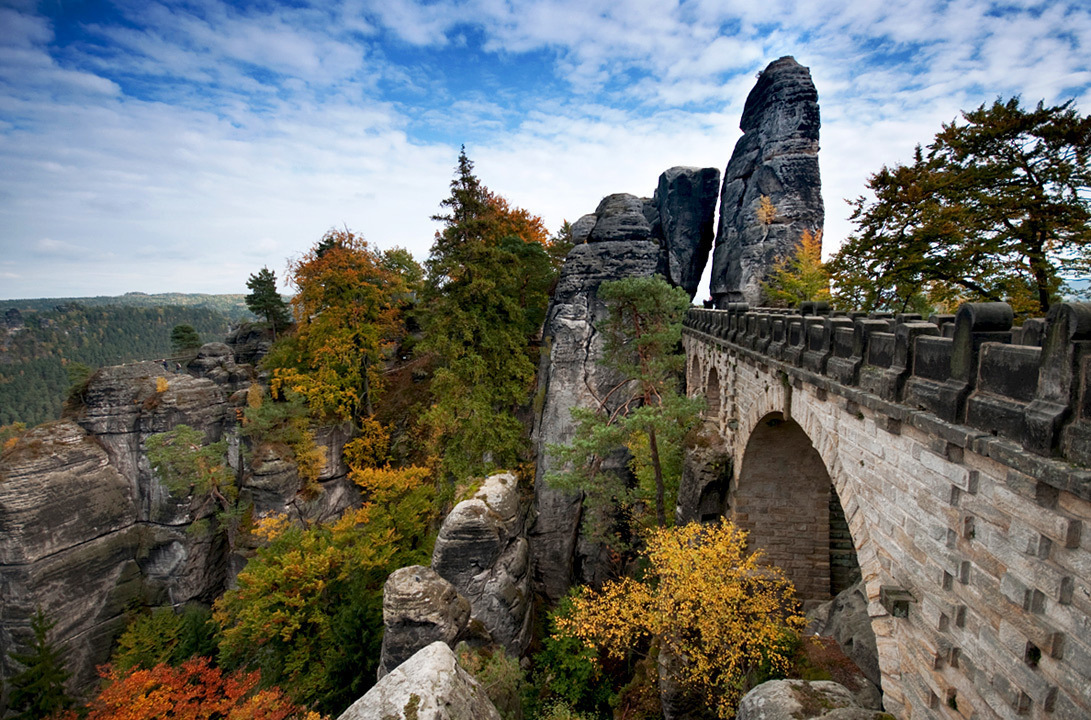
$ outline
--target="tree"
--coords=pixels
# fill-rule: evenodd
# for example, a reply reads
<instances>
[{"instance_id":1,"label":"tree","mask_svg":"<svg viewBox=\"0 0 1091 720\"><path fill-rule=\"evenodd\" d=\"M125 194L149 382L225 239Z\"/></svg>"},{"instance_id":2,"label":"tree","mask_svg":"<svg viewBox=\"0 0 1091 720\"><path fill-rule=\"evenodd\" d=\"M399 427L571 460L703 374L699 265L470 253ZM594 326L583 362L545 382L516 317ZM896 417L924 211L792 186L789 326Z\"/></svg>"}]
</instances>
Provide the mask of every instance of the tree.
<instances>
[{"instance_id":1,"label":"tree","mask_svg":"<svg viewBox=\"0 0 1091 720\"><path fill-rule=\"evenodd\" d=\"M10 652L9 657L23 668L9 679L11 691L8 708L18 712L12 720L36 720L53 715L71 706L72 702L65 691L64 684L70 674L65 670L62 655L47 637L55 622L48 620L40 606L31 620L32 639L28 647L22 652Z\"/></svg>"},{"instance_id":2,"label":"tree","mask_svg":"<svg viewBox=\"0 0 1091 720\"><path fill-rule=\"evenodd\" d=\"M275 273L264 266L257 274L250 276L246 284L251 291L244 299L249 310L259 317L263 317L273 330L273 336L275 341L278 327L283 329L289 325L290 318L287 306L276 287L276 278Z\"/></svg>"},{"instance_id":3,"label":"tree","mask_svg":"<svg viewBox=\"0 0 1091 720\"><path fill-rule=\"evenodd\" d=\"M432 513L432 490L426 469L415 467L400 469L368 467L362 457L369 454L357 440L346 446L346 459L351 465L350 477L361 487L365 501L362 507L346 510L337 521L302 527L279 514L259 521L256 533L268 540L237 577L237 586L216 600L213 616L221 628L220 662L229 667L242 665L260 669L266 681L282 687L295 701L337 716L373 684L381 647L383 585L388 575L399 567L428 562L432 552L427 540Z\"/></svg>"},{"instance_id":4,"label":"tree","mask_svg":"<svg viewBox=\"0 0 1091 720\"><path fill-rule=\"evenodd\" d=\"M198 348L201 346L200 336L192 326L187 324L181 324L173 327L170 335L172 350L179 353Z\"/></svg>"},{"instance_id":5,"label":"tree","mask_svg":"<svg viewBox=\"0 0 1091 720\"><path fill-rule=\"evenodd\" d=\"M822 238L822 230L813 233L806 229L801 236L801 244L790 258L781 259L776 263L770 276L763 284L763 292L769 303L775 307L794 307L805 301L829 301L831 297L829 287L829 274L821 260Z\"/></svg>"},{"instance_id":6,"label":"tree","mask_svg":"<svg viewBox=\"0 0 1091 720\"><path fill-rule=\"evenodd\" d=\"M491 193L473 173L473 164L462 149L450 196L440 203L448 212L433 217L445 225L436 235L427 264L428 275L421 314L424 336L419 350L435 359L437 366L432 382L433 403L423 419L431 430L431 444L445 472L458 477L482 475L497 467L512 466L525 446L525 431L514 411L527 402L535 375L536 361L531 345L542 325L555 272L548 251L550 241L539 218Z\"/></svg>"},{"instance_id":7,"label":"tree","mask_svg":"<svg viewBox=\"0 0 1091 720\"><path fill-rule=\"evenodd\" d=\"M226 462L227 444L225 440L205 445L204 433L182 423L170 431L149 436L145 442L148 460L159 478L174 497L190 496L195 529L200 530L206 526L207 518L213 516L225 531L230 546L234 547L235 539L241 519L241 511L237 504L238 493L234 472Z\"/></svg>"},{"instance_id":8,"label":"tree","mask_svg":"<svg viewBox=\"0 0 1091 720\"><path fill-rule=\"evenodd\" d=\"M559 460L562 469L547 476L547 482L561 489L584 491L592 505L603 509L615 504L631 507L636 500L651 500L655 509L655 525L664 528L668 523L667 507L673 507L681 470L684 437L697 421L703 400L685 397L679 390L684 357L679 351L682 319L690 304L686 291L672 287L658 276L603 282L597 295L608 303L608 315L598 328L604 335L603 364L615 371L620 381L598 400L598 407L572 410L577 427L573 441L568 446L550 446L547 450ZM630 467L638 482L633 494L605 462L623 448L631 455ZM588 528L599 540L610 541L607 528L597 527L594 512L587 514Z\"/></svg>"},{"instance_id":9,"label":"tree","mask_svg":"<svg viewBox=\"0 0 1091 720\"><path fill-rule=\"evenodd\" d=\"M291 703L280 689L272 687L261 688L261 677L259 672L226 674L222 669L211 666L207 658L192 658L176 668L161 663L149 669L138 668L127 671L107 666L99 670L107 684L89 704L86 720L158 720L165 718L180 720L219 720L223 718L242 720L321 720L317 713L309 713ZM75 713L60 720L75 720Z\"/></svg>"},{"instance_id":10,"label":"tree","mask_svg":"<svg viewBox=\"0 0 1091 720\"><path fill-rule=\"evenodd\" d=\"M787 640L802 629L806 621L797 611L793 588L780 569L764 563L761 552L746 553L746 533L726 521L716 525L690 524L651 532L644 553L650 567L642 580L626 579L607 582L599 592L588 591L575 599L571 617L558 619L561 634L576 637L608 656L622 659L635 647L654 639L662 651L679 660L675 665L681 685L705 698L721 718L732 718L750 674L767 664L784 671L788 665Z\"/></svg>"},{"instance_id":11,"label":"tree","mask_svg":"<svg viewBox=\"0 0 1091 720\"><path fill-rule=\"evenodd\" d=\"M902 310L922 294L935 304L952 306L964 300L1009 301L1019 314L1044 314L1056 299L1063 280L1087 272L1091 252L1091 117L1081 117L1070 102L1050 107L1020 108L1018 97L963 113L963 122L946 123L925 152L918 146L911 164L883 168L868 179L874 201L859 197L853 203L852 219L858 228L829 264L841 300L864 309L885 308Z\"/></svg>"},{"instance_id":12,"label":"tree","mask_svg":"<svg viewBox=\"0 0 1091 720\"><path fill-rule=\"evenodd\" d=\"M278 344L263 363L274 373L271 387L275 396L280 396L280 388L290 388L306 397L314 417L336 421L351 421L357 424L373 414L375 400L382 387L382 361L403 330L401 302L407 294L407 285L398 265L371 248L365 240L348 230L331 230L304 256L291 264L291 282L297 291L291 302L297 323L295 335Z\"/></svg>"},{"instance_id":13,"label":"tree","mask_svg":"<svg viewBox=\"0 0 1091 720\"><path fill-rule=\"evenodd\" d=\"M135 668L151 669L162 663L177 667L194 656L214 657L216 649L211 613L208 609L197 606L188 606L179 614L171 607L159 607L133 618L119 637L111 659L112 669L123 672Z\"/></svg>"}]
</instances>

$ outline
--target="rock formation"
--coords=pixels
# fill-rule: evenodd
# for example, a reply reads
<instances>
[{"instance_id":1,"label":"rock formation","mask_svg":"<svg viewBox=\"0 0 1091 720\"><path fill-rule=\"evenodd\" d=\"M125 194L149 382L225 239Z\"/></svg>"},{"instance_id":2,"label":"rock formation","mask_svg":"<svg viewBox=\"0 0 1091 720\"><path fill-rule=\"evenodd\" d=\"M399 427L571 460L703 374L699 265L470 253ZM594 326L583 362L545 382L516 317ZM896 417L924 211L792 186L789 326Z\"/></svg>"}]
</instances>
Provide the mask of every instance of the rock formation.
<instances>
[{"instance_id":1,"label":"rock formation","mask_svg":"<svg viewBox=\"0 0 1091 720\"><path fill-rule=\"evenodd\" d=\"M808 630L814 634L832 637L872 684L878 687L881 683L881 676L876 639L868 612L868 601L865 587L862 580L843 591L828 602L817 607L807 614L809 622Z\"/></svg>"},{"instance_id":2,"label":"rock formation","mask_svg":"<svg viewBox=\"0 0 1091 720\"><path fill-rule=\"evenodd\" d=\"M339 716L338 720L462 720L500 720L500 715L478 682L459 666L453 651L443 642L434 642L419 651L381 680Z\"/></svg>"},{"instance_id":3,"label":"rock formation","mask_svg":"<svg viewBox=\"0 0 1091 720\"><path fill-rule=\"evenodd\" d=\"M598 363L602 356L602 340L594 326L607 316L605 303L597 298L598 286L605 281L663 273L692 293L703 270L715 205L714 201L718 172L714 169L674 168L662 174L653 200L623 194L609 195L601 201L595 213L581 217L572 227L574 247L567 257L545 322L544 335L549 352L543 359L539 375L539 393L543 408L536 428L537 458L535 497L536 520L528 535L535 580L552 602L560 598L576 576L592 583L605 577L608 566L604 549L579 540L582 498L550 488L543 478L552 468L547 446L571 441L574 430L570 412L573 407L593 407L618 378Z\"/></svg>"},{"instance_id":4,"label":"rock formation","mask_svg":"<svg viewBox=\"0 0 1091 720\"><path fill-rule=\"evenodd\" d=\"M522 655L530 641L531 607L528 566L528 548L524 525L525 508L521 508L516 477L510 473L488 477L473 498L459 503L444 521L437 538L432 560L434 570L453 585L472 607L472 617L487 630L493 641L515 656Z\"/></svg>"},{"instance_id":5,"label":"rock formation","mask_svg":"<svg viewBox=\"0 0 1091 720\"><path fill-rule=\"evenodd\" d=\"M396 571L389 576L384 586L383 609L384 631L378 677L381 679L422 649L435 642L441 642L453 647L465 632L470 619L470 603L454 587L431 568L422 566L409 566Z\"/></svg>"},{"instance_id":6,"label":"rock formation","mask_svg":"<svg viewBox=\"0 0 1091 720\"><path fill-rule=\"evenodd\" d=\"M849 690L837 683L830 681L774 680L759 685L747 693L739 703L736 720L809 720L813 719L838 720L882 720L891 716L876 709L864 708L857 704Z\"/></svg>"},{"instance_id":7,"label":"rock formation","mask_svg":"<svg viewBox=\"0 0 1091 720\"><path fill-rule=\"evenodd\" d=\"M744 133L737 143L725 172L720 202L720 215L713 260L711 292L718 308L729 302L747 302L754 306L760 304L762 282L777 259L793 255L804 230L817 231L823 227L824 215L818 160L820 118L816 90L808 70L789 56L771 63L761 74L746 101L740 126ZM770 199L775 215L762 221L758 213L763 195Z\"/></svg>"},{"instance_id":8,"label":"rock formation","mask_svg":"<svg viewBox=\"0 0 1091 720\"><path fill-rule=\"evenodd\" d=\"M237 362L226 344L210 343L179 373L166 371L160 363L144 362L100 369L91 377L67 419L33 428L4 453L0 468L0 581L4 593L0 610L0 672L5 678L14 672L7 652L29 638L29 620L39 605L56 624L51 638L67 657L71 688L78 691L96 678L95 667L107 661L114 637L124 628L126 612L137 606L212 602L243 562L230 551L222 533L188 533L195 520L189 497L173 496L154 474L143 447L148 436L185 424L202 431L209 441L228 440L228 462L240 475L240 501L254 504L256 511L285 510L290 502L309 518L330 518L356 499L339 456L345 438L339 428L322 429L318 442L327 444L331 456L321 480L325 492L309 504L296 499L300 479L286 462L259 451L254 474L242 462L236 412L242 408L254 368ZM278 466L277 481L271 481L270 465Z\"/></svg>"}]
</instances>

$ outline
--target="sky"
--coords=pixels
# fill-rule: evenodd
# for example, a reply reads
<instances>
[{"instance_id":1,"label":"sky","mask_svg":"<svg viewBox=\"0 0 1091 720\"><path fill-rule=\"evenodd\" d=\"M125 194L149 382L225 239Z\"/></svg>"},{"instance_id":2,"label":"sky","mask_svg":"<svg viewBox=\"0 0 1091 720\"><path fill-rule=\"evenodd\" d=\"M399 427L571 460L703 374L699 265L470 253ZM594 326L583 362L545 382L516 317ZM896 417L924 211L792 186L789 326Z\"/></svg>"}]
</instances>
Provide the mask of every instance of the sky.
<instances>
[{"instance_id":1,"label":"sky","mask_svg":"<svg viewBox=\"0 0 1091 720\"><path fill-rule=\"evenodd\" d=\"M283 280L288 261L306 251L331 227L352 229L378 248L407 247L420 261L426 259L462 144L486 187L544 219L550 231L591 211L607 193L652 194L660 173L675 165L725 168L737 140L742 105L762 67L787 54L809 68L818 91L822 118L820 164L826 209L826 255L852 231L846 199L865 194L867 177L885 165L910 161L913 150L965 110L1018 94L1026 105L1074 100L1083 115L1091 111L1091 5L1084 0L1038 2L969 0L361 0L224 2L220 0L0 0L0 299L166 292L246 293L246 279L266 265Z\"/></svg>"}]
</instances>

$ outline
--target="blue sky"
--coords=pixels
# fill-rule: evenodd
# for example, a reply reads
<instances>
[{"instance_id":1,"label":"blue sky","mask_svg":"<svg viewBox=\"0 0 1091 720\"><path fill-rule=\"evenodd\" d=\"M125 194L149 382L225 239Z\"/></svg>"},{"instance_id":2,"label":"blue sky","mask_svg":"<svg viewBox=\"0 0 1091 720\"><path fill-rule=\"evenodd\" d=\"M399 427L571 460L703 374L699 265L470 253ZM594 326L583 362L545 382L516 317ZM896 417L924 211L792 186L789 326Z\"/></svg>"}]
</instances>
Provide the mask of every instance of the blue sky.
<instances>
[{"instance_id":1,"label":"blue sky","mask_svg":"<svg viewBox=\"0 0 1091 720\"><path fill-rule=\"evenodd\" d=\"M961 110L1019 93L1026 103L1075 100L1082 113L1091 112L1091 9L1084 0L1070 2L729 0L368 0L269 2L106 0L0 1L0 298L118 294L129 291L244 292L247 276L266 265L282 276L287 259L308 249L328 228L348 226L382 249L400 244L424 260L437 225L429 219L446 195L460 145L464 143L482 182L514 203L542 216L551 230L590 211L609 192L651 195L660 172L674 165L725 167L737 138L742 105L760 69L785 54L810 67L820 96L827 247L833 248L851 231L845 199L865 193L866 176L884 165L904 160Z\"/></svg>"}]
</instances>

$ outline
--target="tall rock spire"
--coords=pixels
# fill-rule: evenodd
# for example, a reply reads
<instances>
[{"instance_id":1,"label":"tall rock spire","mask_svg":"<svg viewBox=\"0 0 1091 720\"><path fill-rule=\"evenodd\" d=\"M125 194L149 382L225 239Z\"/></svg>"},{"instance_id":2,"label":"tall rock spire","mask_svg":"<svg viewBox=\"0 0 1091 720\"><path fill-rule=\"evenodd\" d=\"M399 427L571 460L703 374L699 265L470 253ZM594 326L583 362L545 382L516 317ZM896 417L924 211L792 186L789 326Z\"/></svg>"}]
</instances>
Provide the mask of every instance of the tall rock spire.
<instances>
[{"instance_id":1,"label":"tall rock spire","mask_svg":"<svg viewBox=\"0 0 1091 720\"><path fill-rule=\"evenodd\" d=\"M736 145L724 175L720 201L720 217L714 252L710 291L718 307L728 302L761 303L761 283L778 259L793 254L804 230L817 231L823 227L824 215L818 159L820 118L817 93L808 69L789 57L783 57L767 66L747 98L740 126L744 133Z\"/></svg>"}]
</instances>

